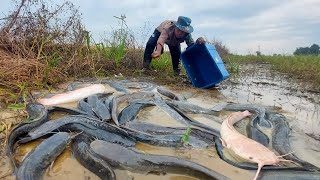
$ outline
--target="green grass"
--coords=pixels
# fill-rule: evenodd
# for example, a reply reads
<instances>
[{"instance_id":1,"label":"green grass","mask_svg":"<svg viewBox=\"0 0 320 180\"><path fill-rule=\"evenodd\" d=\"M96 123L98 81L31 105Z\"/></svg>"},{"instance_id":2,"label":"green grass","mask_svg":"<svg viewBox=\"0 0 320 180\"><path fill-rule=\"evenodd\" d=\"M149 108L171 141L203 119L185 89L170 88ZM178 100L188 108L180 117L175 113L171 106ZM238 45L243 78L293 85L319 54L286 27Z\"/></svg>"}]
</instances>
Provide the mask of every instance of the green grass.
<instances>
[{"instance_id":1,"label":"green grass","mask_svg":"<svg viewBox=\"0 0 320 180\"><path fill-rule=\"evenodd\" d=\"M184 144L188 143L189 141L190 134L191 132L191 128L189 127L187 127L186 131L182 138L181 139L181 143Z\"/></svg>"},{"instance_id":2,"label":"green grass","mask_svg":"<svg viewBox=\"0 0 320 180\"><path fill-rule=\"evenodd\" d=\"M170 53L168 52L164 52L159 58L153 59L151 63L151 67L157 70L162 71L166 71L170 68L172 67L172 63Z\"/></svg>"},{"instance_id":3,"label":"green grass","mask_svg":"<svg viewBox=\"0 0 320 180\"><path fill-rule=\"evenodd\" d=\"M238 65L244 63L271 63L272 67L280 72L286 73L303 80L312 82L318 89L320 86L320 56L263 56L265 55L260 56L246 55L248 56L233 55L229 55L225 61L229 70L234 69L233 66Z\"/></svg>"}]
</instances>

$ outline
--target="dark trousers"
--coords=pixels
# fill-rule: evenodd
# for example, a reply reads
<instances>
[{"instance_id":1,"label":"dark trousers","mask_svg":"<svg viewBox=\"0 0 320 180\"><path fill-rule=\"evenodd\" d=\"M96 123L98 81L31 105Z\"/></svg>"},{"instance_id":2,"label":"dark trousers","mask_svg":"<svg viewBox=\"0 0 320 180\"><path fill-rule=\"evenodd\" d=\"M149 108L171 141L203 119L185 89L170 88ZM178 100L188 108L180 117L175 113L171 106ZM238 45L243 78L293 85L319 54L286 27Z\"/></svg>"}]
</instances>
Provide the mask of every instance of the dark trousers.
<instances>
[{"instance_id":1,"label":"dark trousers","mask_svg":"<svg viewBox=\"0 0 320 180\"><path fill-rule=\"evenodd\" d=\"M146 45L144 56L143 67L145 68L149 68L152 59L151 55L154 51L157 45L157 42L160 35L160 32L156 29L149 39ZM180 70L179 66L180 62L181 48L179 43L178 45L174 46L169 46L169 48L172 60L173 69L175 74L179 74L180 72ZM163 54L163 50L162 48L162 52Z\"/></svg>"}]
</instances>

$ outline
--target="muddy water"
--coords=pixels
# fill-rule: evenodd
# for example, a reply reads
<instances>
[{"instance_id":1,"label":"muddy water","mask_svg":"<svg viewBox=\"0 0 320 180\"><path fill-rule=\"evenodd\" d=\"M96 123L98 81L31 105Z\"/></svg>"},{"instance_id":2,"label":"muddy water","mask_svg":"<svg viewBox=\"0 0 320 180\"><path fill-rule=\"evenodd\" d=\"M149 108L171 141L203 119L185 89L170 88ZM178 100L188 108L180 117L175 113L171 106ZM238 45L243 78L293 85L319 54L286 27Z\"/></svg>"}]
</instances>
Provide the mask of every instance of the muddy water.
<instances>
[{"instance_id":1,"label":"muddy water","mask_svg":"<svg viewBox=\"0 0 320 180\"><path fill-rule=\"evenodd\" d=\"M158 125L163 126L163 125L171 127L184 127L186 126L177 121L173 118L167 114L159 108L154 106L155 107L148 107L143 109L137 116L137 120L142 122L146 122Z\"/></svg>"},{"instance_id":2,"label":"muddy water","mask_svg":"<svg viewBox=\"0 0 320 180\"><path fill-rule=\"evenodd\" d=\"M248 65L241 68L246 72L250 71L253 73L242 73L237 77L225 81L217 88L205 90L190 87L186 89L180 90L175 87L166 87L186 98L188 102L204 107L210 108L221 103L232 102L250 104L258 104L268 106L276 106L279 112L286 116L293 130L290 139L294 151L300 158L320 167L320 142L305 134L312 134L316 137L320 135L319 126L319 94L304 90L299 83L289 79L285 75L273 73L267 64L252 66ZM182 158L196 162L220 173L232 179L252 179L255 172L237 168L226 163L219 158L214 147L209 147L205 149L182 149L158 147L140 143L135 147L149 154L169 155ZM99 178L79 164L73 156L69 147L55 161L45 173L44 179L99 179ZM137 117L137 121L143 121L163 126L178 127L184 126L157 107L149 107L140 111ZM152 179L177 180L188 179L192 180L197 178L176 174L144 174L136 173L124 170L115 170L118 179ZM193 118L202 123L218 129L222 121L231 112L221 112L218 116L202 115L196 115L188 114ZM16 151L16 159L20 163L26 155L40 143L40 141L36 141L19 147ZM7 161L1 165L1 175L6 172L11 171ZM61 105L67 107L76 107L77 103L70 103ZM68 88L63 84L57 92L61 92ZM117 92L114 88L106 85L109 92ZM131 88L131 92L139 90L139 88ZM120 105L120 110L125 107L125 103ZM52 117L58 117L65 114L56 114ZM14 179L14 176L9 176L5 179ZM78 86L87 86L80 83Z\"/></svg>"}]
</instances>

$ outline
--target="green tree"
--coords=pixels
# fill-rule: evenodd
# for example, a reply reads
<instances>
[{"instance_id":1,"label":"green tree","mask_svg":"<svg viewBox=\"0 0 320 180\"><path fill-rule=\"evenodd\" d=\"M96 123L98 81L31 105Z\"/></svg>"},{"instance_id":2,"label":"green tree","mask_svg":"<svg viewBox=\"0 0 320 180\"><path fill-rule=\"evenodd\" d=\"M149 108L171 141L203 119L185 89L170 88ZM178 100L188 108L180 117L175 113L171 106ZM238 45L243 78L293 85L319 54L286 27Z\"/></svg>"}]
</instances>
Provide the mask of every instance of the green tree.
<instances>
[{"instance_id":1,"label":"green tree","mask_svg":"<svg viewBox=\"0 0 320 180\"><path fill-rule=\"evenodd\" d=\"M297 48L295 52L294 51L294 55L319 55L320 53L320 49L319 45L315 44L311 45L313 46L307 47L301 47Z\"/></svg>"},{"instance_id":2,"label":"green tree","mask_svg":"<svg viewBox=\"0 0 320 180\"><path fill-rule=\"evenodd\" d=\"M318 55L319 53L319 49L320 49L319 45L315 44L313 44L310 48L310 52L311 54L315 54Z\"/></svg>"}]
</instances>

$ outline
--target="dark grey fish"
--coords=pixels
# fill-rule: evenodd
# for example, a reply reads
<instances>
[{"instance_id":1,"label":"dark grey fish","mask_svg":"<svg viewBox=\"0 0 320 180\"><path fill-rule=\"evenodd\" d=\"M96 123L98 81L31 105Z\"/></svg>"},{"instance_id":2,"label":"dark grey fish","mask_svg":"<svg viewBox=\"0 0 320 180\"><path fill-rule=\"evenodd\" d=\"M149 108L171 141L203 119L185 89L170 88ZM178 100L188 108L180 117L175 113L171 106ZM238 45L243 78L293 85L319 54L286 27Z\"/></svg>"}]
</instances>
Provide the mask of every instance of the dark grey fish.
<instances>
[{"instance_id":1,"label":"dark grey fish","mask_svg":"<svg viewBox=\"0 0 320 180\"><path fill-rule=\"evenodd\" d=\"M119 124L122 125L126 124L126 123L131 121L135 119L136 115L138 114L140 110L146 107L152 106L155 104L147 103L142 103L136 102L138 103L131 103L120 112L119 117Z\"/></svg>"},{"instance_id":2,"label":"dark grey fish","mask_svg":"<svg viewBox=\"0 0 320 180\"><path fill-rule=\"evenodd\" d=\"M173 106L177 108L186 113L203 114L217 115L220 112L215 110L203 108L197 105L191 104L185 101L166 101L167 104L171 107Z\"/></svg>"},{"instance_id":3,"label":"dark grey fish","mask_svg":"<svg viewBox=\"0 0 320 180\"><path fill-rule=\"evenodd\" d=\"M119 84L115 82L106 80L107 81L102 81L102 83L105 83L109 85L113 88L117 90L118 91L123 92L127 94L131 92L130 91Z\"/></svg>"},{"instance_id":4,"label":"dark grey fish","mask_svg":"<svg viewBox=\"0 0 320 180\"><path fill-rule=\"evenodd\" d=\"M289 138L290 130L287 122L285 117L281 114L273 112L268 112L267 110L267 115L268 119L273 123L274 128L272 132L272 147L281 155L287 155L283 157L283 158L291 160L302 165L311 169L320 169L307 162L300 159L296 156L294 154L292 150L290 145Z\"/></svg>"},{"instance_id":5,"label":"dark grey fish","mask_svg":"<svg viewBox=\"0 0 320 180\"><path fill-rule=\"evenodd\" d=\"M49 114L53 112L65 112L69 114L70 115L84 115L93 117L95 116L91 115L84 111L72 108L63 107L59 106L52 106L48 108L48 112Z\"/></svg>"},{"instance_id":6,"label":"dark grey fish","mask_svg":"<svg viewBox=\"0 0 320 180\"><path fill-rule=\"evenodd\" d=\"M22 164L19 168L16 177L17 180L38 180L42 179L42 176L46 169L52 162L54 160L59 156L66 147L69 141L69 137L68 133L62 132L60 133L54 134L54 135L44 141L38 146L23 160Z\"/></svg>"},{"instance_id":7,"label":"dark grey fish","mask_svg":"<svg viewBox=\"0 0 320 180\"><path fill-rule=\"evenodd\" d=\"M184 135L185 134L175 134L155 135L143 132L144 131L138 131L122 125L122 129L126 131L129 135L131 137L137 140L138 141L153 145L159 146L172 147L177 147L182 145L181 140ZM190 135L188 144L192 147L201 148L205 148L209 146L210 145L203 140L196 137L191 136Z\"/></svg>"},{"instance_id":8,"label":"dark grey fish","mask_svg":"<svg viewBox=\"0 0 320 180\"><path fill-rule=\"evenodd\" d=\"M78 132L87 136L91 138L96 139L107 141L113 143L117 143L127 147L132 147L136 144L134 139L125 137L121 135L119 135L115 133L109 132L105 130L100 129L92 125L88 124L83 125L85 124L69 123L71 124L67 124L60 127L58 129L59 132L63 131L66 132Z\"/></svg>"},{"instance_id":9,"label":"dark grey fish","mask_svg":"<svg viewBox=\"0 0 320 180\"><path fill-rule=\"evenodd\" d=\"M138 122L130 122L126 124L126 126L137 131L139 131L150 134L155 135L166 135L171 134L180 135L185 133L186 132L186 128L184 127L167 127L156 125L150 123L142 122L136 121Z\"/></svg>"},{"instance_id":10,"label":"dark grey fish","mask_svg":"<svg viewBox=\"0 0 320 180\"><path fill-rule=\"evenodd\" d=\"M91 143L90 146L94 153L95 153L101 158L107 161L112 167L123 169L127 169L132 171L145 172L173 172L177 172L194 176L200 179L228 179L228 178L219 173L209 169L203 166L190 161L179 158L169 156L155 155L149 155L143 154L133 150L130 150L120 145L109 143L104 141L96 140Z\"/></svg>"},{"instance_id":11,"label":"dark grey fish","mask_svg":"<svg viewBox=\"0 0 320 180\"><path fill-rule=\"evenodd\" d=\"M269 146L270 140L268 136L258 129L260 128L256 127L258 126L258 119L259 114L255 114L251 119L249 124L246 128L247 133L249 138L250 138L258 142L267 147Z\"/></svg>"},{"instance_id":12,"label":"dark grey fish","mask_svg":"<svg viewBox=\"0 0 320 180\"><path fill-rule=\"evenodd\" d=\"M47 121L48 121L48 112L44 105L37 103L28 103L26 106L26 112L27 110L29 116L30 122L24 122L19 124L12 130L11 131L8 138L6 147L8 156L13 167L14 172L16 172L17 167L13 158L14 145L19 137L20 137L28 133L29 131Z\"/></svg>"},{"instance_id":13,"label":"dark grey fish","mask_svg":"<svg viewBox=\"0 0 320 180\"><path fill-rule=\"evenodd\" d=\"M129 137L126 131L118 127L108 123L103 122L96 118L92 118L87 116L79 115L72 115L68 116L65 116L56 120L50 121L47 122L41 125L37 128L29 132L27 137L26 137L19 141L22 143L25 143L43 136L48 134L57 129L67 124L73 124L71 123L81 124L85 126L88 124L92 125L99 129L106 130L106 131L114 133L124 135L125 137Z\"/></svg>"},{"instance_id":14,"label":"dark grey fish","mask_svg":"<svg viewBox=\"0 0 320 180\"><path fill-rule=\"evenodd\" d=\"M183 127L166 127L153 124L144 122L130 122L126 124L126 126L137 131L139 131L153 135L178 135L183 136L187 130L187 128ZM213 134L206 132L204 132L198 129L191 128L190 136L193 138L194 137L200 139L205 142L209 145L213 145L214 143L213 141L216 136Z\"/></svg>"},{"instance_id":15,"label":"dark grey fish","mask_svg":"<svg viewBox=\"0 0 320 180\"><path fill-rule=\"evenodd\" d=\"M96 103L93 107L93 111L97 117L103 121L109 121L111 118L111 111L109 105L110 104L106 105L103 101L103 100L99 99L101 100L96 101Z\"/></svg>"},{"instance_id":16,"label":"dark grey fish","mask_svg":"<svg viewBox=\"0 0 320 180\"><path fill-rule=\"evenodd\" d=\"M224 110L235 111L241 111L248 110L257 114L258 114L258 122L257 122L259 126L267 128L272 128L272 124L268 121L265 118L266 109L263 107L259 105L245 104L230 104L226 105Z\"/></svg>"},{"instance_id":17,"label":"dark grey fish","mask_svg":"<svg viewBox=\"0 0 320 180\"><path fill-rule=\"evenodd\" d=\"M226 105L225 110L236 111L241 111L248 110L256 114L255 115L252 119L251 118L250 125L247 127L248 137L264 145L265 146L269 146L270 141L268 136L261 131L259 127L259 126L262 127L272 129L273 127L271 122L267 120L265 116L266 114L266 110L263 106L257 105L249 105L234 104L230 104Z\"/></svg>"},{"instance_id":18,"label":"dark grey fish","mask_svg":"<svg viewBox=\"0 0 320 180\"><path fill-rule=\"evenodd\" d=\"M85 98L87 103L93 106L95 106L97 101L99 100L98 96L96 95L90 95L92 96L87 96L89 97Z\"/></svg>"},{"instance_id":19,"label":"dark grey fish","mask_svg":"<svg viewBox=\"0 0 320 180\"><path fill-rule=\"evenodd\" d=\"M78 106L78 107L80 110L85 112L91 116L95 116L95 114L93 110L93 105L90 104L84 101L86 100L83 99L79 101Z\"/></svg>"},{"instance_id":20,"label":"dark grey fish","mask_svg":"<svg viewBox=\"0 0 320 180\"><path fill-rule=\"evenodd\" d=\"M158 87L156 88L158 92L162 95L167 97L173 100L179 100L177 101L186 100L183 98L179 97L169 90L166 89L162 87Z\"/></svg>"},{"instance_id":21,"label":"dark grey fish","mask_svg":"<svg viewBox=\"0 0 320 180\"><path fill-rule=\"evenodd\" d=\"M104 103L107 107L109 107L110 110L112 107L112 102L113 96L109 96L108 98L105 98Z\"/></svg>"},{"instance_id":22,"label":"dark grey fish","mask_svg":"<svg viewBox=\"0 0 320 180\"><path fill-rule=\"evenodd\" d=\"M181 141L182 135L152 135L145 133L133 130L124 126L124 127L120 128L111 124L102 122L97 119L91 118L86 116L78 115L69 115L71 116L66 116L59 119L53 121L49 121L43 124L36 129L33 130L28 133L28 137L23 138L20 142L25 143L43 136L48 134L57 129L67 124L73 124L71 123L80 124L86 126L89 124L94 126L102 130L121 135L128 138L132 138L136 140L154 145L174 147L179 146ZM196 147L206 147L209 145L200 139L191 137L189 141L191 146Z\"/></svg>"},{"instance_id":23,"label":"dark grey fish","mask_svg":"<svg viewBox=\"0 0 320 180\"><path fill-rule=\"evenodd\" d=\"M139 99L150 98L154 96L155 94L152 92L145 92L139 91L141 92L136 92L129 94L124 94L116 96L113 97L112 102L112 107L111 111L112 119L116 125L119 125L118 117L119 115L118 104L120 104L126 101L128 101L134 99Z\"/></svg>"},{"instance_id":24,"label":"dark grey fish","mask_svg":"<svg viewBox=\"0 0 320 180\"><path fill-rule=\"evenodd\" d=\"M116 176L114 172L108 163L103 160L95 155L95 153L91 150L90 146L90 142L89 138L84 135L81 134L76 137L74 141L72 142L71 147L73 153L76 158L80 163L82 165L89 170L95 174L103 180L116 180Z\"/></svg>"},{"instance_id":25,"label":"dark grey fish","mask_svg":"<svg viewBox=\"0 0 320 180\"><path fill-rule=\"evenodd\" d=\"M169 106L173 108L178 114L179 112L180 116L184 118L190 126L194 129L198 129L200 131L211 134L215 135L216 137L220 137L220 129L215 129L204 124L202 124L196 121L185 113L181 111L181 110L174 106Z\"/></svg>"},{"instance_id":26,"label":"dark grey fish","mask_svg":"<svg viewBox=\"0 0 320 180\"><path fill-rule=\"evenodd\" d=\"M287 170L283 171L266 171L262 173L259 175L259 179L264 180L319 180L320 178L320 173L318 172L312 172L300 171Z\"/></svg>"},{"instance_id":27,"label":"dark grey fish","mask_svg":"<svg viewBox=\"0 0 320 180\"><path fill-rule=\"evenodd\" d=\"M109 93L101 93L93 95L90 96L79 101L78 106L79 109L86 112L92 116L96 116L97 117L103 121L106 121L111 119L111 115L110 108L109 104L105 104L105 100L108 99L113 92Z\"/></svg>"}]
</instances>

